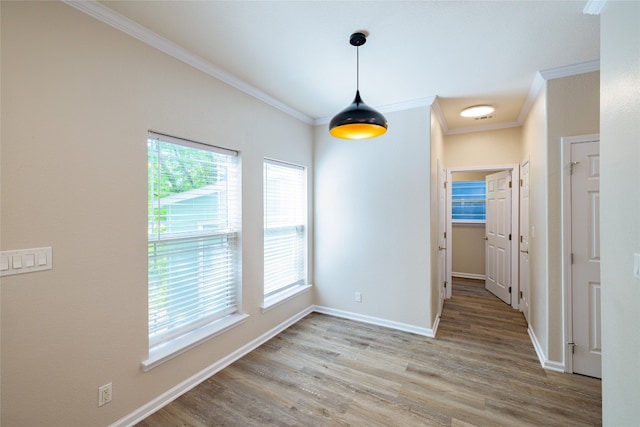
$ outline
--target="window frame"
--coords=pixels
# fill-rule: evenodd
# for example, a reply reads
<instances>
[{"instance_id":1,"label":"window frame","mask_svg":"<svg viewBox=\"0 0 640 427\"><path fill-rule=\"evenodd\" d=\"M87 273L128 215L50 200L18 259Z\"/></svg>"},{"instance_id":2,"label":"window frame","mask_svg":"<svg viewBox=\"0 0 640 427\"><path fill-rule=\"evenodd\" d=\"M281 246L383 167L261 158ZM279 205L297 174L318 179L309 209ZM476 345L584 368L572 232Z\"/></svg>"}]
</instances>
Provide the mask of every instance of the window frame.
<instances>
[{"instance_id":1,"label":"window frame","mask_svg":"<svg viewBox=\"0 0 640 427\"><path fill-rule=\"evenodd\" d=\"M461 180L459 181L452 181L451 190L451 222L454 224L486 224L486 181L480 180ZM478 203L481 202L485 205L484 218L480 219L460 218L454 218L454 205L458 203ZM473 198L455 199L456 195L455 194L456 187L457 187L462 183L479 183L481 182L485 184L484 194L484 198Z\"/></svg>"},{"instance_id":2,"label":"window frame","mask_svg":"<svg viewBox=\"0 0 640 427\"><path fill-rule=\"evenodd\" d=\"M308 290L311 286L308 282L308 215L307 208L308 202L307 167L270 158L264 158L263 163L263 265L263 303L261 307L264 312ZM301 192L295 197L297 202L295 209L297 213L296 221L283 225L268 227L269 218L267 204L272 195L269 191L268 172L269 168L284 168L293 171L302 171L298 176L299 180L293 184L300 186L295 190ZM286 230L295 228L299 247L294 255L296 259L288 259L287 262L294 263L299 262L303 264L294 276L295 281L278 286L274 289L267 291L267 281L272 279L267 277L269 271L267 257L271 258L272 254L268 254L268 230ZM291 199L284 202L292 203Z\"/></svg>"},{"instance_id":3,"label":"window frame","mask_svg":"<svg viewBox=\"0 0 640 427\"><path fill-rule=\"evenodd\" d=\"M151 209L160 209L162 205L161 200L184 194L191 190L173 193L169 196L152 198L155 188L158 184L159 177L154 180L150 177L148 183L148 221L149 275L147 284L148 292L148 317L149 325L148 336L149 354L148 359L142 362L142 371L147 371L245 321L248 315L241 313L241 244L240 240L241 209L241 181L239 152L198 142L149 131L147 138L148 161L150 169L152 155L150 151L152 142L177 145L183 148L207 151L228 156L227 160L232 160L224 168L224 189L228 193L222 202L223 206L222 210L206 211L206 216L200 217L193 212L193 218L186 221L188 226L198 228L191 231L167 231L171 226L171 221L165 211L165 230L153 228L160 220L157 211ZM184 241L188 246L188 253L199 260L190 264L190 271L199 278L189 282L198 295L189 299L206 307L197 313L205 313L204 317L189 314L190 321L187 325L173 329L160 339L152 326L152 320L159 312L152 308L152 292L157 292L152 287L152 250L165 245L169 248ZM233 276L222 285L212 282L204 283L201 279L202 268L201 263L204 258L217 254L219 250L223 250L227 266L231 263L230 267L223 267L224 272ZM234 292L212 301L221 307L211 311L210 298L203 300L202 293L211 293L219 289ZM224 227L212 228L214 217L207 217L213 212L218 217L223 212ZM213 185L206 185L192 188L198 191ZM179 164L185 167L191 165L191 161ZM219 271L218 267L210 267L216 269L206 271ZM157 208L152 207L152 203L157 202ZM158 307L154 297L153 306ZM169 324L179 324L175 320Z\"/></svg>"}]
</instances>

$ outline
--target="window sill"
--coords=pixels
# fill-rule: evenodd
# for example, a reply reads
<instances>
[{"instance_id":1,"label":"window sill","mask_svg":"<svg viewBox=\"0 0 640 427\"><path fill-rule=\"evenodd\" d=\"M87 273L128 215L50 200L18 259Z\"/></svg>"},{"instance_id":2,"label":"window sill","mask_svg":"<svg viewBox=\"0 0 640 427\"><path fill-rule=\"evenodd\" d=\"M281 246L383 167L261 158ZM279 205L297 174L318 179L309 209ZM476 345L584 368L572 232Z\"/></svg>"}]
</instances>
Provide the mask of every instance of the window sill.
<instances>
[{"instance_id":1,"label":"window sill","mask_svg":"<svg viewBox=\"0 0 640 427\"><path fill-rule=\"evenodd\" d=\"M294 286L283 291L270 296L265 299L263 304L261 307L262 313L266 313L273 308L303 293L309 290L313 286L309 284L304 284L295 286Z\"/></svg>"},{"instance_id":2,"label":"window sill","mask_svg":"<svg viewBox=\"0 0 640 427\"><path fill-rule=\"evenodd\" d=\"M452 220L452 225L480 225L484 226L486 224L486 220Z\"/></svg>"},{"instance_id":3,"label":"window sill","mask_svg":"<svg viewBox=\"0 0 640 427\"><path fill-rule=\"evenodd\" d=\"M142 370L146 372L175 357L224 332L243 323L250 316L247 314L233 314L201 327L185 335L151 349L149 352L149 358L142 362Z\"/></svg>"}]
</instances>

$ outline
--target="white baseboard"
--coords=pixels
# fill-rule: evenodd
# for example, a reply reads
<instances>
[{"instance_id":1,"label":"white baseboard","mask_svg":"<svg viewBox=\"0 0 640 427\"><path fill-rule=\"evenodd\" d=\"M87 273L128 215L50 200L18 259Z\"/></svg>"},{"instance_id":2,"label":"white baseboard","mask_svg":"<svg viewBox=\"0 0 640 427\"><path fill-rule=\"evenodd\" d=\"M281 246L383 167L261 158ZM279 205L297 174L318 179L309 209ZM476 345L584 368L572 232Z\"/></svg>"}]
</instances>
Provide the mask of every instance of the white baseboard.
<instances>
[{"instance_id":1,"label":"white baseboard","mask_svg":"<svg viewBox=\"0 0 640 427\"><path fill-rule=\"evenodd\" d=\"M351 312L344 311L321 306L314 306L313 310L319 313L348 319L365 323L386 327L392 329L408 332L427 337L434 338L435 336L435 329L423 328L407 324L374 317ZM436 321L436 326L438 325L439 317Z\"/></svg>"},{"instance_id":2,"label":"white baseboard","mask_svg":"<svg viewBox=\"0 0 640 427\"><path fill-rule=\"evenodd\" d=\"M440 321L442 312L440 312L440 313L436 318L433 326L432 333L433 335L430 337L436 337L437 331Z\"/></svg>"},{"instance_id":3,"label":"white baseboard","mask_svg":"<svg viewBox=\"0 0 640 427\"><path fill-rule=\"evenodd\" d=\"M452 272L452 277L456 277L463 278L479 280L485 280L487 276L483 275L470 273L454 272Z\"/></svg>"},{"instance_id":4,"label":"white baseboard","mask_svg":"<svg viewBox=\"0 0 640 427\"><path fill-rule=\"evenodd\" d=\"M562 362L552 361L547 359L537 338L533 330L529 324L528 333L530 337L532 343L537 355L542 368L553 371L558 372L565 372L564 364Z\"/></svg>"},{"instance_id":5,"label":"white baseboard","mask_svg":"<svg viewBox=\"0 0 640 427\"><path fill-rule=\"evenodd\" d=\"M225 357L180 383L128 415L113 423L110 427L128 427L134 425L168 404L223 369L277 335L309 314L314 310L312 305L289 319L282 323Z\"/></svg>"},{"instance_id":6,"label":"white baseboard","mask_svg":"<svg viewBox=\"0 0 640 427\"><path fill-rule=\"evenodd\" d=\"M113 423L110 427L131 427L168 404L234 362L255 349L314 311L319 313L385 327L433 338L438 327L440 318L437 317L433 329L416 327L416 326L340 310L319 306L311 306L270 330L254 340L180 383L128 415Z\"/></svg>"}]
</instances>

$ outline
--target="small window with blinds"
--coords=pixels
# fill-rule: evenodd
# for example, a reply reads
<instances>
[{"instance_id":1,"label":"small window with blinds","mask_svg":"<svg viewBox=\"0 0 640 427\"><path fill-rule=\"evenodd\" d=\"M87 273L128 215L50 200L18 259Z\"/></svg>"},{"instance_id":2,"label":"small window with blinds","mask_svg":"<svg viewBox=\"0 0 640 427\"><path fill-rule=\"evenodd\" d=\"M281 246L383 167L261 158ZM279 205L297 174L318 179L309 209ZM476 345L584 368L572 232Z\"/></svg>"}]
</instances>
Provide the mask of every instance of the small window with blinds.
<instances>
[{"instance_id":1,"label":"small window with blinds","mask_svg":"<svg viewBox=\"0 0 640 427\"><path fill-rule=\"evenodd\" d=\"M469 223L484 223L486 216L486 185L484 180L482 181L456 181L452 182L452 222Z\"/></svg>"},{"instance_id":2,"label":"small window with blinds","mask_svg":"<svg viewBox=\"0 0 640 427\"><path fill-rule=\"evenodd\" d=\"M147 140L148 152L148 301L150 350L167 345L173 346L176 341L193 342L182 338L194 334L202 340L202 328L238 312L237 297L239 289L239 253L238 231L240 222L239 197L239 172L237 152L150 132Z\"/></svg>"},{"instance_id":3,"label":"small window with blinds","mask_svg":"<svg viewBox=\"0 0 640 427\"><path fill-rule=\"evenodd\" d=\"M306 170L302 167L265 158L263 171L264 175L264 291L265 299L300 285L306 285L306 216L307 197L306 188Z\"/></svg>"}]
</instances>

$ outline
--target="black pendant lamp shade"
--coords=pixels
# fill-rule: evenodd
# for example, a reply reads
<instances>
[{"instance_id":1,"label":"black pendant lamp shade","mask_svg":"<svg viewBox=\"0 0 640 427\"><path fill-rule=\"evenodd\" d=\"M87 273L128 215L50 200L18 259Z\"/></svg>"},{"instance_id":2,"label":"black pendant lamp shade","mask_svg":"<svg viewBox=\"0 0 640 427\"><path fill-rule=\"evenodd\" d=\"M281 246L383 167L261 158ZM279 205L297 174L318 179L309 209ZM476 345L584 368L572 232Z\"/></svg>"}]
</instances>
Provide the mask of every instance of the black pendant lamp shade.
<instances>
[{"instance_id":1,"label":"black pendant lamp shade","mask_svg":"<svg viewBox=\"0 0 640 427\"><path fill-rule=\"evenodd\" d=\"M355 98L352 104L347 107L331 119L329 127L331 135L338 138L356 140L376 137L386 133L388 125L386 118L380 113L363 102L359 92L359 53L358 51L357 64L357 88ZM362 33L353 33L350 38L350 44L357 47L363 45L366 41L366 35Z\"/></svg>"}]
</instances>

